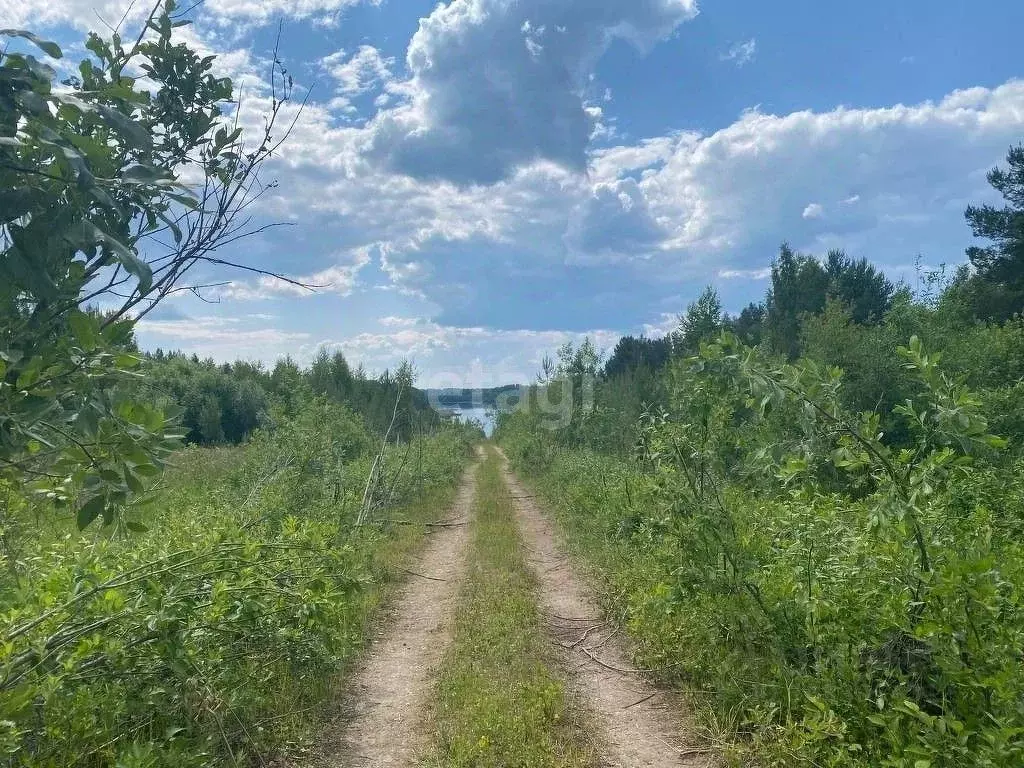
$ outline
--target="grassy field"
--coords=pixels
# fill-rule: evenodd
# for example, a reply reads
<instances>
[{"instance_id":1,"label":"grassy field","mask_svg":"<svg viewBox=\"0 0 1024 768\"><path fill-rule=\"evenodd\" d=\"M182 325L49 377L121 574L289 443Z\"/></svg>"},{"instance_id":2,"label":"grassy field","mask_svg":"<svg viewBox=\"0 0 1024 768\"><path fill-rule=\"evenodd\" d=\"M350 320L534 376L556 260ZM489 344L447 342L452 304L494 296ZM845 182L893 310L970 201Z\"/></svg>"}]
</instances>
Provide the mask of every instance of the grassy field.
<instances>
[{"instance_id":1,"label":"grassy field","mask_svg":"<svg viewBox=\"0 0 1024 768\"><path fill-rule=\"evenodd\" d=\"M524 548L515 524L513 501L501 477L497 455L491 450L480 469L470 557L470 570L455 621L455 638L441 668L434 714L435 746L425 765L434 768L580 768L596 764L593 746L587 741L579 712L556 670L537 606L535 584L524 558Z\"/></svg>"}]
</instances>

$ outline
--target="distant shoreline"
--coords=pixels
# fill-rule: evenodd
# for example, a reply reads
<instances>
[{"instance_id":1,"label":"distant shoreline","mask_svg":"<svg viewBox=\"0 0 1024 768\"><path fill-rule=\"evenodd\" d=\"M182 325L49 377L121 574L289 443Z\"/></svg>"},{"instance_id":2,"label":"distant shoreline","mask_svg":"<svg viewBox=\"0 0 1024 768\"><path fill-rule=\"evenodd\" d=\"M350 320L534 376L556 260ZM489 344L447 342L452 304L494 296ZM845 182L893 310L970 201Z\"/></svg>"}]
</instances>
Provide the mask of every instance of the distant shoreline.
<instances>
[{"instance_id":1,"label":"distant shoreline","mask_svg":"<svg viewBox=\"0 0 1024 768\"><path fill-rule=\"evenodd\" d=\"M515 384L492 388L470 389L427 389L423 391L435 409L452 411L466 409L497 408L499 399L503 400L502 405L507 407L518 402L520 389L524 389L529 385L521 385Z\"/></svg>"}]
</instances>

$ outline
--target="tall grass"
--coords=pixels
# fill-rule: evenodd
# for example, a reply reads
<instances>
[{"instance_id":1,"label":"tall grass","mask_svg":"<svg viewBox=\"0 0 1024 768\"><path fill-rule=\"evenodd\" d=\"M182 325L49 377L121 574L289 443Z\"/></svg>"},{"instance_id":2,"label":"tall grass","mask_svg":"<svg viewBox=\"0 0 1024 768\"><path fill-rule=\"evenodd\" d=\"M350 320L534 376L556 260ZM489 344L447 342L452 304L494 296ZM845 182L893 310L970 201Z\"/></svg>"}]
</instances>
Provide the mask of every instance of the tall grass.
<instances>
[{"instance_id":1,"label":"tall grass","mask_svg":"<svg viewBox=\"0 0 1024 768\"><path fill-rule=\"evenodd\" d=\"M897 586L905 567L900 549L872 535L873 499L780 497L748 492L736 486L723 490L750 591L745 594L727 588L728 565L692 531L686 515L672 505L671 488L627 460L579 450L555 449L529 479L563 526L571 549L595 571L605 607L630 632L637 649L637 663L690 693L707 726L721 737L723 751L738 762L775 766L884 766L905 768L1024 765L1024 717L1020 705L1024 691L1020 651L1024 646L1024 621L1020 585L1024 583L1024 497L1011 478L1024 471L1020 462L1011 469L978 468L941 499L925 520L942 532L932 549L934 565L929 606L912 632L905 632L904 592Z\"/></svg>"}]
</instances>

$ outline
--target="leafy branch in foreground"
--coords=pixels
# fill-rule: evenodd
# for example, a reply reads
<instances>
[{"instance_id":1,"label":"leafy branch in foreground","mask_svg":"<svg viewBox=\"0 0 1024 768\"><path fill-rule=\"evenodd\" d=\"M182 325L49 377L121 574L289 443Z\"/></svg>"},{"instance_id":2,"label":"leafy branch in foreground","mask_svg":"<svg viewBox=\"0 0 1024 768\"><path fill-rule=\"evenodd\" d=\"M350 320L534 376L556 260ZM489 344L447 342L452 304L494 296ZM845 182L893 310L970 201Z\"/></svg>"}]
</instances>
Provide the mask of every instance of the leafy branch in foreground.
<instances>
[{"instance_id":1,"label":"leafy branch in foreground","mask_svg":"<svg viewBox=\"0 0 1024 768\"><path fill-rule=\"evenodd\" d=\"M122 507L145 490L146 479L157 474L176 436L170 433L171 416L132 399L124 389L139 363L131 344L133 323L175 292L199 288L182 282L198 263L246 268L218 256L218 249L267 228L254 226L249 211L270 186L260 180L261 169L287 138L291 125L276 136L294 85L275 50L270 73L271 104L253 141L248 140L240 124L231 81L213 74L214 56L202 56L174 38L174 29L188 23L171 0L161 0L133 42L127 44L116 31L108 42L91 33L86 46L92 57L81 62L76 75L58 84L54 68L31 53L7 50L0 53L0 474L30 484L59 504L74 504L82 527L101 516L110 523ZM59 46L24 30L0 30L0 36L24 39L53 59L63 56ZM102 315L87 307L103 306Z\"/></svg>"}]
</instances>

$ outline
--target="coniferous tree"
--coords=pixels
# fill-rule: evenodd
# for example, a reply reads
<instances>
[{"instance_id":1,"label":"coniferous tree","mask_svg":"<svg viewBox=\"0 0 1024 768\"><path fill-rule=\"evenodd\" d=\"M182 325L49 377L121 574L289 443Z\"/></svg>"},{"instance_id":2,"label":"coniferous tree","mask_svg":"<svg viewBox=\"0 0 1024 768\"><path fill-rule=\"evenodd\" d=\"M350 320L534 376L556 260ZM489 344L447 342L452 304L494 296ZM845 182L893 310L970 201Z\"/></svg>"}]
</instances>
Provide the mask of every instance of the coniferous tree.
<instances>
[{"instance_id":1,"label":"coniferous tree","mask_svg":"<svg viewBox=\"0 0 1024 768\"><path fill-rule=\"evenodd\" d=\"M766 310L764 303L750 303L735 319L731 319L726 323L737 336L746 344L750 346L758 346L763 338Z\"/></svg>"},{"instance_id":2,"label":"coniferous tree","mask_svg":"<svg viewBox=\"0 0 1024 768\"><path fill-rule=\"evenodd\" d=\"M979 286L972 290L984 302L978 302L975 307L982 318L1000 320L1024 309L1024 144L1010 149L1007 157L1008 169L995 168L988 175L988 181L1002 196L1007 204L1000 209L991 205L969 206L964 214L975 237L989 240L992 244L986 247L973 246L967 249L967 255L979 279L988 284L987 288Z\"/></svg>"},{"instance_id":3,"label":"coniferous tree","mask_svg":"<svg viewBox=\"0 0 1024 768\"><path fill-rule=\"evenodd\" d=\"M828 291L829 279L824 269L815 258L795 253L788 245L784 244L776 261L772 267L772 283L766 301L766 329L769 340L776 350L792 359L798 357L800 352L799 335L801 314L818 314L824 310Z\"/></svg>"},{"instance_id":4,"label":"coniferous tree","mask_svg":"<svg viewBox=\"0 0 1024 768\"><path fill-rule=\"evenodd\" d=\"M895 288L891 282L865 258L854 259L841 250L832 250L827 254L824 267L828 282L828 295L838 300L848 309L851 318L855 323L864 324L881 321L891 306Z\"/></svg>"},{"instance_id":5,"label":"coniferous tree","mask_svg":"<svg viewBox=\"0 0 1024 768\"><path fill-rule=\"evenodd\" d=\"M722 304L717 292L713 287L707 286L697 300L689 305L685 314L680 317L679 327L675 336L675 345L678 351L684 354L693 354L698 350L700 342L716 335L721 329L723 325Z\"/></svg>"}]
</instances>

